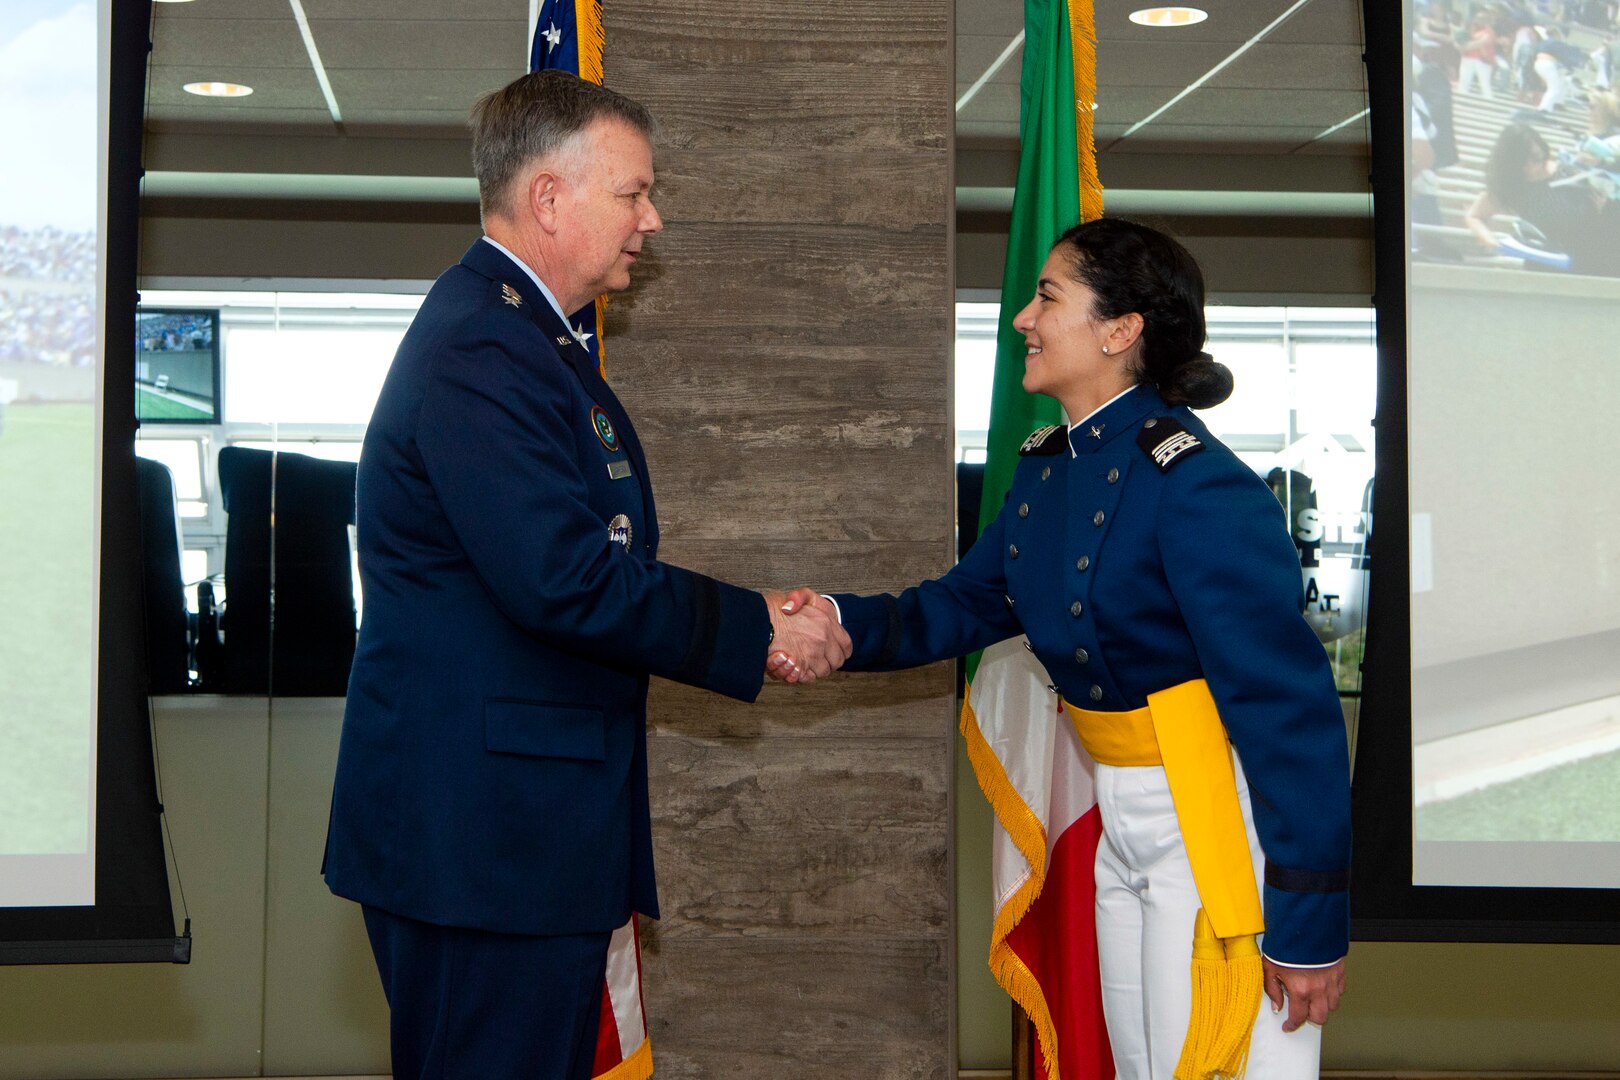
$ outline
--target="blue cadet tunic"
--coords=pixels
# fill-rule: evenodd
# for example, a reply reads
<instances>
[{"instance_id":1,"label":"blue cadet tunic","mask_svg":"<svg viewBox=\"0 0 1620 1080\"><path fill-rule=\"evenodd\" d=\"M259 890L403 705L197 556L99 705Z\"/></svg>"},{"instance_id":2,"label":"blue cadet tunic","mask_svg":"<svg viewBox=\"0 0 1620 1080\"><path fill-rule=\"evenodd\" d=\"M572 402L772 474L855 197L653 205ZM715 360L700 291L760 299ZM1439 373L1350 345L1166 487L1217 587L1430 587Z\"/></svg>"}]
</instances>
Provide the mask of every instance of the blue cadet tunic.
<instances>
[{"instance_id":1,"label":"blue cadet tunic","mask_svg":"<svg viewBox=\"0 0 1620 1080\"><path fill-rule=\"evenodd\" d=\"M1299 564L1281 508L1267 486L1185 407L1168 407L1152 388L1136 387L1089 418L1070 437L1064 428L1043 428L1027 440L1005 505L963 560L947 574L893 596L835 595L854 648L848 669L891 670L962 655L1023 632L1061 695L1085 709L1113 712L1144 708L1148 694L1204 678L1249 780L1256 829L1266 858L1264 954L1282 963L1313 965L1335 962L1348 951L1349 767L1342 713L1326 654L1303 618Z\"/></svg>"},{"instance_id":2,"label":"blue cadet tunic","mask_svg":"<svg viewBox=\"0 0 1620 1080\"><path fill-rule=\"evenodd\" d=\"M347 696L324 869L328 885L339 895L419 921L517 934L582 934L614 931L637 912L658 916L648 805L645 716L649 673L750 701L760 690L771 623L761 595L657 561L657 519L645 457L628 416L587 352L521 267L481 239L435 284L399 347L366 435L357 479L358 535L365 610Z\"/></svg>"}]
</instances>

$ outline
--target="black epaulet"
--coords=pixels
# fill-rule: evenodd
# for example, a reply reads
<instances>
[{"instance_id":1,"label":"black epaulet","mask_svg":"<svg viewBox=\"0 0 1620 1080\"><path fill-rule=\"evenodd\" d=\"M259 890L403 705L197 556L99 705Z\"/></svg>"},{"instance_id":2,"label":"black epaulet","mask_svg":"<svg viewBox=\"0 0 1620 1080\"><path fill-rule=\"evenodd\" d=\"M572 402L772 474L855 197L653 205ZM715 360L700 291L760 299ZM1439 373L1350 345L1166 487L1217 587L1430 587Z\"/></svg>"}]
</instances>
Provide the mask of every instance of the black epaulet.
<instances>
[{"instance_id":1,"label":"black epaulet","mask_svg":"<svg viewBox=\"0 0 1620 1080\"><path fill-rule=\"evenodd\" d=\"M1204 449L1204 444L1177 420L1170 417L1147 418L1138 433L1136 441L1140 448L1149 455L1162 473L1167 472L1174 464L1188 456Z\"/></svg>"},{"instance_id":2,"label":"black epaulet","mask_svg":"<svg viewBox=\"0 0 1620 1080\"><path fill-rule=\"evenodd\" d=\"M1039 428L1028 437L1019 449L1020 456L1041 455L1055 455L1067 447L1066 428L1053 425Z\"/></svg>"}]
</instances>

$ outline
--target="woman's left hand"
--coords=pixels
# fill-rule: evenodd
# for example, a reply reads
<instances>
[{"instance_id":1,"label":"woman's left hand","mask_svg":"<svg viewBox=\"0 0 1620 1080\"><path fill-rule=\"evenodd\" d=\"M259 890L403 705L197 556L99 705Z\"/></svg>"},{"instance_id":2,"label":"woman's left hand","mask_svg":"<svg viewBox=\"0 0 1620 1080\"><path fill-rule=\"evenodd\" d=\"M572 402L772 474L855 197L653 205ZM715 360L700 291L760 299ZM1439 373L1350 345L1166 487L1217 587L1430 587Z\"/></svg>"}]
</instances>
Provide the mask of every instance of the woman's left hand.
<instances>
[{"instance_id":1,"label":"woman's left hand","mask_svg":"<svg viewBox=\"0 0 1620 1080\"><path fill-rule=\"evenodd\" d=\"M1283 1024L1283 1032L1294 1032L1307 1020L1318 1025L1325 1024L1329 1013L1337 1009L1345 987L1345 959L1326 967L1299 968L1279 965L1266 958L1263 962L1265 991L1272 1003L1274 1012L1281 1012L1286 1002L1288 1014Z\"/></svg>"}]
</instances>

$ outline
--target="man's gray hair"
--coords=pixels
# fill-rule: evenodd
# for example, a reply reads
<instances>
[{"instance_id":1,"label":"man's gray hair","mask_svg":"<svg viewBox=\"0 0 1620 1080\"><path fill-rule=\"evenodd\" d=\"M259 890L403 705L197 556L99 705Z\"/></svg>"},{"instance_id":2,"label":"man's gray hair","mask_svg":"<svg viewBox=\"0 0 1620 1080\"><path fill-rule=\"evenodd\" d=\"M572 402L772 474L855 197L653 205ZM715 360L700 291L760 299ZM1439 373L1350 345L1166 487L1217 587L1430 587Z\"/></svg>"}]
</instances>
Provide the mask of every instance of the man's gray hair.
<instances>
[{"instance_id":1,"label":"man's gray hair","mask_svg":"<svg viewBox=\"0 0 1620 1080\"><path fill-rule=\"evenodd\" d=\"M630 98L560 70L534 71L478 99L470 115L474 172L479 184L481 215L504 214L512 182L524 165L554 154L598 119L616 119L628 124L651 140L656 128L651 112Z\"/></svg>"}]
</instances>

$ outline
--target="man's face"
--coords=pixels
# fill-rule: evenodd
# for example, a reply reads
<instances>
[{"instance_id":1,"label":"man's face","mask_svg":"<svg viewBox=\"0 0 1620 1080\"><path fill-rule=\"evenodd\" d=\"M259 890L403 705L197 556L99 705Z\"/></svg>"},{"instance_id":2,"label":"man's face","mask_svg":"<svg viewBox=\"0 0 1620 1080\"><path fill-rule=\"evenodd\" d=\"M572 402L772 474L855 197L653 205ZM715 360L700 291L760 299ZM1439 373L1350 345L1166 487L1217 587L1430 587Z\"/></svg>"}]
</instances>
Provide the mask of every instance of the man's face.
<instances>
[{"instance_id":1,"label":"man's face","mask_svg":"<svg viewBox=\"0 0 1620 1080\"><path fill-rule=\"evenodd\" d=\"M558 237L566 272L576 286L580 306L598 294L626 289L630 282L630 268L639 256L645 237L662 229L662 221L649 196L653 182L652 149L646 137L629 124L613 119L598 120L581 132L576 158L567 172L565 188L558 205Z\"/></svg>"}]
</instances>

